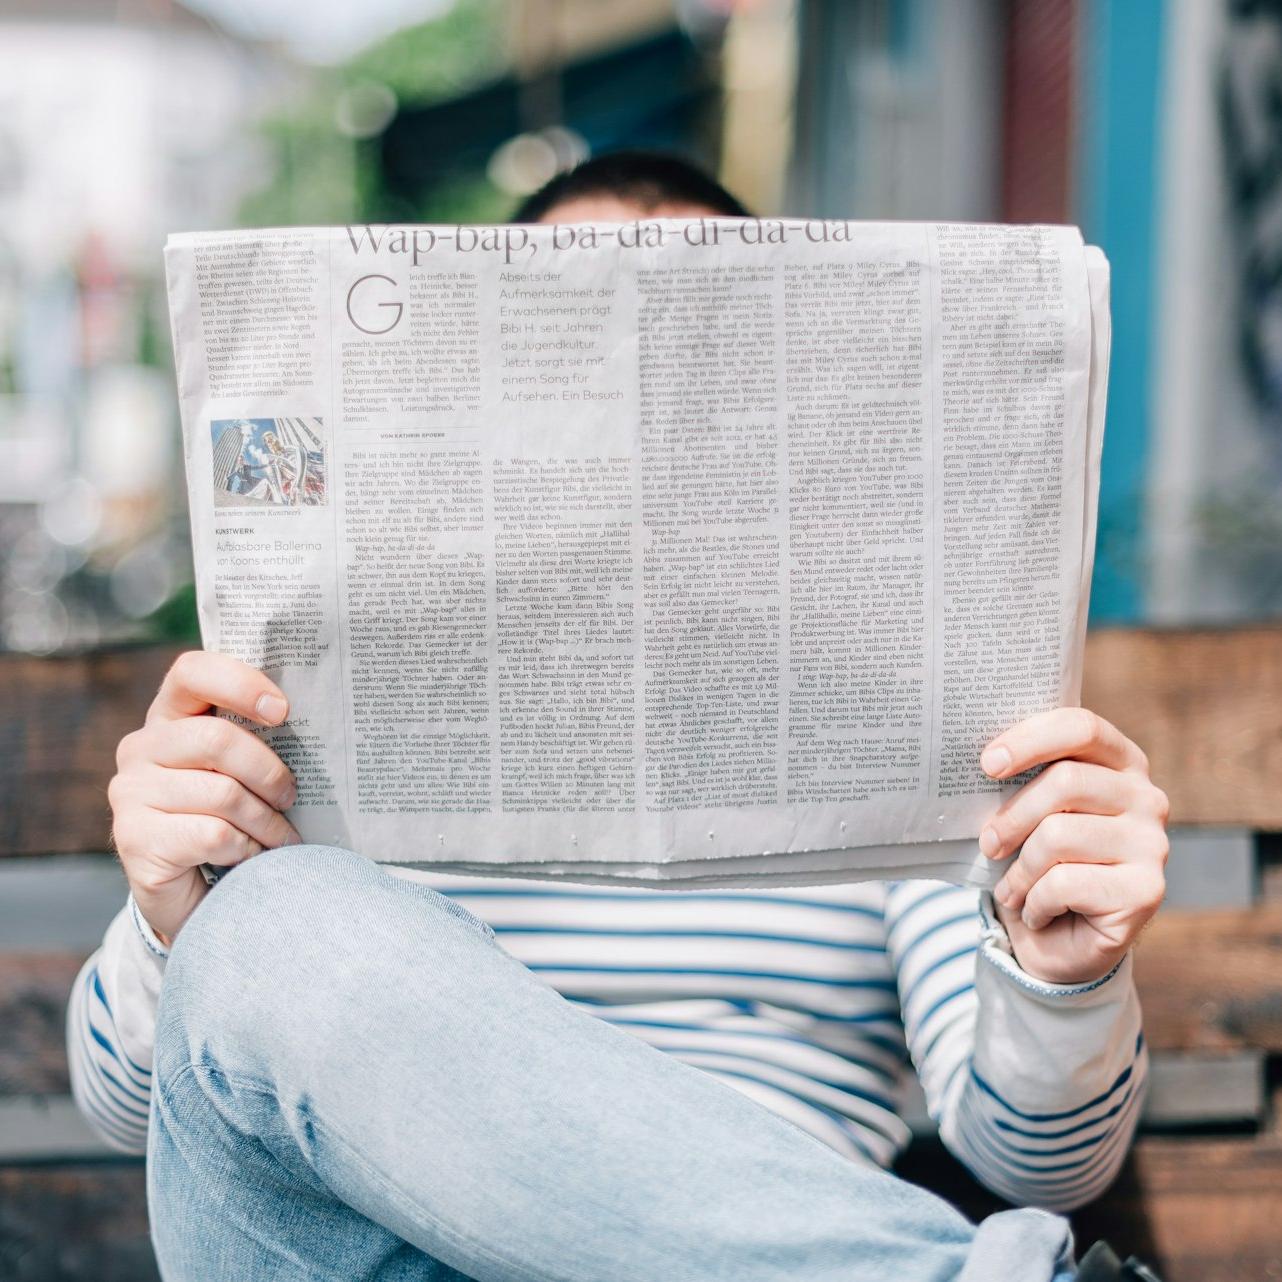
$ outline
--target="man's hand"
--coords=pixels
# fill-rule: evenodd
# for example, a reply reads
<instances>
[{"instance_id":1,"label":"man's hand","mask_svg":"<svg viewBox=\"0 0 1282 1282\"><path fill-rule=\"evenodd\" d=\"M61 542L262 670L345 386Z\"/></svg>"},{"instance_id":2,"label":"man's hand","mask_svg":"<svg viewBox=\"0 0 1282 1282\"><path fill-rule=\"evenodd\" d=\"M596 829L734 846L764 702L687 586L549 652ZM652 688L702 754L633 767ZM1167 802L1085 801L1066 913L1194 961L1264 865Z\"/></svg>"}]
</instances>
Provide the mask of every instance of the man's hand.
<instances>
[{"instance_id":1,"label":"man's hand","mask_svg":"<svg viewBox=\"0 0 1282 1282\"><path fill-rule=\"evenodd\" d=\"M198 864L233 865L266 849L298 842L300 837L281 812L294 803L295 789L292 775L280 758L248 729L208 713L219 707L264 725L277 725L288 715L288 702L279 688L258 671L229 656L196 651L183 654L168 672L140 730L125 737L117 748L117 772L107 791L113 814L113 837L138 908L162 940L169 943L208 890Z\"/></svg>"},{"instance_id":2,"label":"man's hand","mask_svg":"<svg viewBox=\"0 0 1282 1282\"><path fill-rule=\"evenodd\" d=\"M1026 972L1051 983L1083 983L1103 977L1116 965L1161 903L1165 888L1164 869L1169 847L1165 829L1169 806L1165 794L1151 782L1146 754L1111 724L1083 708L1063 708L1031 717L995 738L981 754L981 767L994 779L1008 779L1040 764L1048 767L1003 803L979 837L982 851L993 860L1021 852L994 890L999 916L1009 934L1017 960Z\"/></svg>"}]
</instances>

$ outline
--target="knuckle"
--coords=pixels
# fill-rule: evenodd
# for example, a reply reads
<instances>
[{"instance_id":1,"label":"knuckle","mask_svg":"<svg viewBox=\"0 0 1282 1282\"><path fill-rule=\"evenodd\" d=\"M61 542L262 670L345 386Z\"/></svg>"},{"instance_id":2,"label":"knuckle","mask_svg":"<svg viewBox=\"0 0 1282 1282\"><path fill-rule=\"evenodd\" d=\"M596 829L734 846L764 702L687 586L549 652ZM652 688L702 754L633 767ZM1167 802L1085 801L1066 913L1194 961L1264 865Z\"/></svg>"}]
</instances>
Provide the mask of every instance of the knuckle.
<instances>
[{"instance_id":1,"label":"knuckle","mask_svg":"<svg viewBox=\"0 0 1282 1282\"><path fill-rule=\"evenodd\" d=\"M1155 861L1159 869L1164 869L1169 859L1171 846L1169 837L1164 830L1159 830L1154 841Z\"/></svg>"},{"instance_id":2,"label":"knuckle","mask_svg":"<svg viewBox=\"0 0 1282 1282\"><path fill-rule=\"evenodd\" d=\"M1042 870L1035 861L1023 855L1010 869L1007 874L1009 887L1015 894L1030 898L1040 883Z\"/></svg>"},{"instance_id":3,"label":"knuckle","mask_svg":"<svg viewBox=\"0 0 1282 1282\"><path fill-rule=\"evenodd\" d=\"M1160 906L1165 896L1166 883L1164 874L1160 868L1153 868L1145 873L1140 879L1137 885L1137 901L1141 908L1148 912L1155 912Z\"/></svg>"},{"instance_id":4,"label":"knuckle","mask_svg":"<svg viewBox=\"0 0 1282 1282\"><path fill-rule=\"evenodd\" d=\"M1030 893L1030 898L1035 894L1040 900L1047 900L1057 898L1061 892L1066 866L1062 861L1053 856L1044 856L1044 866L1040 875Z\"/></svg>"},{"instance_id":5,"label":"knuckle","mask_svg":"<svg viewBox=\"0 0 1282 1282\"><path fill-rule=\"evenodd\" d=\"M1073 817L1060 811L1046 816L1038 826L1039 844L1050 854L1061 855L1071 848L1073 835Z\"/></svg>"},{"instance_id":6,"label":"knuckle","mask_svg":"<svg viewBox=\"0 0 1282 1282\"><path fill-rule=\"evenodd\" d=\"M135 730L123 736L117 745L115 759L118 770L122 771L127 768L129 764L140 756L143 738L141 730Z\"/></svg>"},{"instance_id":7,"label":"knuckle","mask_svg":"<svg viewBox=\"0 0 1282 1282\"><path fill-rule=\"evenodd\" d=\"M232 856L238 861L242 860L260 852L264 848L258 841L243 832L236 831L232 842L231 849Z\"/></svg>"},{"instance_id":8,"label":"knuckle","mask_svg":"<svg viewBox=\"0 0 1282 1282\"><path fill-rule=\"evenodd\" d=\"M170 666L162 680L157 698L163 697L167 690L175 688L183 689L189 686L193 676L194 661L190 650L178 655Z\"/></svg>"},{"instance_id":9,"label":"knuckle","mask_svg":"<svg viewBox=\"0 0 1282 1282\"><path fill-rule=\"evenodd\" d=\"M217 759L225 753L231 744L234 728L231 723L221 717L213 716L203 716L192 719L193 731L197 736L201 748L212 759Z\"/></svg>"},{"instance_id":10,"label":"knuckle","mask_svg":"<svg viewBox=\"0 0 1282 1282\"><path fill-rule=\"evenodd\" d=\"M122 809L126 799L128 787L121 774L117 773L109 781L107 787L107 796L109 805L114 814Z\"/></svg>"},{"instance_id":11,"label":"knuckle","mask_svg":"<svg viewBox=\"0 0 1282 1282\"><path fill-rule=\"evenodd\" d=\"M233 809L239 799L240 789L236 781L227 775L216 772L211 772L206 783L210 802L220 813Z\"/></svg>"},{"instance_id":12,"label":"knuckle","mask_svg":"<svg viewBox=\"0 0 1282 1282\"><path fill-rule=\"evenodd\" d=\"M1069 860L1060 860L1048 873L1048 888L1052 888L1058 900L1065 898L1080 881L1083 876L1094 877L1099 870L1097 865L1082 864Z\"/></svg>"},{"instance_id":13,"label":"knuckle","mask_svg":"<svg viewBox=\"0 0 1282 1282\"><path fill-rule=\"evenodd\" d=\"M281 793L286 789L292 778L291 773L286 765L278 758L274 758L271 764L265 771L263 777L265 788L274 795Z\"/></svg>"},{"instance_id":14,"label":"knuckle","mask_svg":"<svg viewBox=\"0 0 1282 1282\"><path fill-rule=\"evenodd\" d=\"M1171 807L1170 800L1165 791L1155 785L1150 789L1155 813L1160 823L1164 825L1169 819Z\"/></svg>"},{"instance_id":15,"label":"knuckle","mask_svg":"<svg viewBox=\"0 0 1282 1282\"><path fill-rule=\"evenodd\" d=\"M195 816L195 845L200 852L207 854L217 853L231 844L233 834L236 830L225 820L214 816L203 816Z\"/></svg>"},{"instance_id":16,"label":"knuckle","mask_svg":"<svg viewBox=\"0 0 1282 1282\"><path fill-rule=\"evenodd\" d=\"M1047 901L1057 904L1065 902L1078 880L1075 866L1064 863L1056 863L1046 874L1041 883Z\"/></svg>"},{"instance_id":17,"label":"knuckle","mask_svg":"<svg viewBox=\"0 0 1282 1282\"><path fill-rule=\"evenodd\" d=\"M1050 879L1050 872L1029 888L1025 898L1025 909L1030 915L1037 916L1045 912L1053 905L1055 898L1054 883Z\"/></svg>"},{"instance_id":18,"label":"knuckle","mask_svg":"<svg viewBox=\"0 0 1282 1282\"><path fill-rule=\"evenodd\" d=\"M203 652L198 650L189 650L178 655L168 672L168 677L176 683L184 686L190 682L196 675L204 658Z\"/></svg>"},{"instance_id":19,"label":"knuckle","mask_svg":"<svg viewBox=\"0 0 1282 1282\"><path fill-rule=\"evenodd\" d=\"M1032 889L1039 883L1049 867L1053 866L1055 860L1045 852L1030 851L1026 848L1019 858L1008 870L1007 876L1012 889L1025 894L1031 894Z\"/></svg>"},{"instance_id":20,"label":"knuckle","mask_svg":"<svg viewBox=\"0 0 1282 1282\"><path fill-rule=\"evenodd\" d=\"M134 834L134 825L131 819L126 815L114 815L111 833L113 846L122 861L127 863L132 856L136 846Z\"/></svg>"},{"instance_id":21,"label":"knuckle","mask_svg":"<svg viewBox=\"0 0 1282 1282\"><path fill-rule=\"evenodd\" d=\"M146 813L145 807L139 804L137 793L127 779L117 775L112 778L107 787L107 798L112 821L112 833L119 849L121 839L133 845L133 839L140 819L145 819Z\"/></svg>"},{"instance_id":22,"label":"knuckle","mask_svg":"<svg viewBox=\"0 0 1282 1282\"><path fill-rule=\"evenodd\" d=\"M1051 765L1047 772L1051 777L1054 786L1061 797L1067 800L1079 798L1087 794L1088 774L1082 763L1070 760L1061 760Z\"/></svg>"},{"instance_id":23,"label":"knuckle","mask_svg":"<svg viewBox=\"0 0 1282 1282\"><path fill-rule=\"evenodd\" d=\"M1095 744L1104 734L1104 722L1097 714L1087 708L1076 708L1074 712L1074 724L1076 735L1083 744Z\"/></svg>"}]
</instances>

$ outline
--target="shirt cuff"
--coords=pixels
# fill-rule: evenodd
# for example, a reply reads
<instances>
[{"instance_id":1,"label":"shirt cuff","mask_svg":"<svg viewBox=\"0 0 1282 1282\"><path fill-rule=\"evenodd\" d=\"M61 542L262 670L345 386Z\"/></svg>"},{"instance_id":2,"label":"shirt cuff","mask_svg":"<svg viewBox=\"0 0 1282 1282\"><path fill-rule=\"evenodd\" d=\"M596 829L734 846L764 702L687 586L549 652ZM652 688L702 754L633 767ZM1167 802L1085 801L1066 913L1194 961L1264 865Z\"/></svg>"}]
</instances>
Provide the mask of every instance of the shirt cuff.
<instances>
[{"instance_id":1,"label":"shirt cuff","mask_svg":"<svg viewBox=\"0 0 1282 1282\"><path fill-rule=\"evenodd\" d=\"M137 938L153 961L163 966L169 959L169 949L164 945L143 916L131 894L128 899L127 910Z\"/></svg>"},{"instance_id":2,"label":"shirt cuff","mask_svg":"<svg viewBox=\"0 0 1282 1282\"><path fill-rule=\"evenodd\" d=\"M1009 935L998 917L991 892L985 891L980 894L979 908L981 919L981 957L988 962L1000 973L1026 991L1050 1003L1081 1000L1111 984L1124 970L1129 971L1130 953L1125 954L1107 974L1094 980L1072 984L1053 983L1028 974L1018 963Z\"/></svg>"}]
</instances>

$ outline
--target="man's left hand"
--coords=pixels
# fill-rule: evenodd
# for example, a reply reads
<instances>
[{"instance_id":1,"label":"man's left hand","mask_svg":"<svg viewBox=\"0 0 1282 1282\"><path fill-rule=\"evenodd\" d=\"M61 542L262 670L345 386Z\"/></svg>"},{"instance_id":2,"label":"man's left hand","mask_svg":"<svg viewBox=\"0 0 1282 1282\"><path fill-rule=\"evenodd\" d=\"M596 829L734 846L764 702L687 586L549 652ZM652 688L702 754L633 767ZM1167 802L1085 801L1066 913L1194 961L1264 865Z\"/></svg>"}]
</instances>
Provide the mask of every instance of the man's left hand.
<instances>
[{"instance_id":1,"label":"man's left hand","mask_svg":"<svg viewBox=\"0 0 1282 1282\"><path fill-rule=\"evenodd\" d=\"M993 892L999 916L1008 933L1019 965L1030 975L1052 983L1076 984L1098 980L1114 968L1160 905L1165 891L1164 869L1169 848L1165 830L1169 804L1165 794L1150 781L1148 761L1142 750L1106 720L1082 708L1062 708L1027 719L994 739L981 754L981 766L992 779L1007 779L1040 765L1048 767L1003 803L980 835L981 850L996 860L1020 852Z\"/></svg>"}]
</instances>

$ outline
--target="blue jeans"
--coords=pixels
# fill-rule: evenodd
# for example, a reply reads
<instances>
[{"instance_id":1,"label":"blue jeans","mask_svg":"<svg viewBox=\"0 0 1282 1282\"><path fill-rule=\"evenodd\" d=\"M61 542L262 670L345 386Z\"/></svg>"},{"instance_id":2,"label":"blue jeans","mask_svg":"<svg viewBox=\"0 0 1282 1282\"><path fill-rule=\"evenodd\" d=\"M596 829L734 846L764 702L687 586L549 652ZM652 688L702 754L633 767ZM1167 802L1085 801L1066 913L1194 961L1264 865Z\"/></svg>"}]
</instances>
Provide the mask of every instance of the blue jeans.
<instances>
[{"instance_id":1,"label":"blue jeans","mask_svg":"<svg viewBox=\"0 0 1282 1282\"><path fill-rule=\"evenodd\" d=\"M941 1199L881 1171L852 1163L743 1095L570 1005L497 946L489 929L451 901L345 851L298 846L253 858L214 888L174 944L159 1008L148 1174L153 1237L167 1282L484 1280L592 1282L945 1282L1061 1282L1072 1277L1070 1230L1062 1219L1033 1209L1001 1213L975 1227Z\"/></svg>"}]
</instances>

